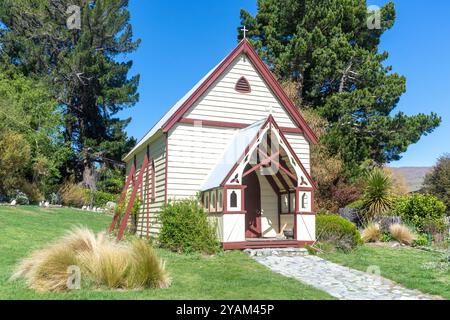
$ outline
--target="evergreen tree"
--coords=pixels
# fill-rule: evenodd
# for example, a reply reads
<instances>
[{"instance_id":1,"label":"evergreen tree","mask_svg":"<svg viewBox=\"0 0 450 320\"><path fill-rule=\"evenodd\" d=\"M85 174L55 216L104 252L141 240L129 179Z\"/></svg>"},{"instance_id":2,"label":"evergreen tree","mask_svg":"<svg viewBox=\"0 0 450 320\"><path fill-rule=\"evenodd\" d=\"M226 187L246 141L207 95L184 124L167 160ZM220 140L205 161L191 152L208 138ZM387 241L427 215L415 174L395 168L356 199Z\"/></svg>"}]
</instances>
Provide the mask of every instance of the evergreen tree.
<instances>
[{"instance_id":1,"label":"evergreen tree","mask_svg":"<svg viewBox=\"0 0 450 320\"><path fill-rule=\"evenodd\" d=\"M134 142L127 137L124 130L130 119L121 120L116 117L118 112L135 104L138 100L137 91L139 76L127 77L133 62L123 60L125 54L132 52L138 47L140 41L133 41L127 0L98 0L94 1L78 0L3 0L0 5L0 43L4 61L18 66L25 75L40 77L49 84L55 98L58 102L64 116L64 139L73 151L72 160L67 162L65 175L72 172L89 187L95 187L93 154L108 154L118 161Z\"/></svg>"},{"instance_id":2,"label":"evergreen tree","mask_svg":"<svg viewBox=\"0 0 450 320\"><path fill-rule=\"evenodd\" d=\"M378 48L382 34L393 26L396 15L393 3L388 3L377 11L369 11L365 0L258 0L258 12L254 18L246 10L241 10L241 24L250 29L248 36L262 58L271 68L280 80L294 83L297 91L298 101L302 108L311 108L328 121L329 125L321 140L332 154L340 154L345 162L347 172L353 175L357 174L362 163L369 159L381 164L400 159L402 153L406 151L409 145L417 142L421 136L431 132L440 124L441 118L434 113L409 116L402 112L393 113L401 96L406 91L406 78L392 72L392 67L383 65L388 56L388 52L379 52ZM378 29L377 16L381 17ZM239 29L239 40L243 34Z\"/></svg>"},{"instance_id":3,"label":"evergreen tree","mask_svg":"<svg viewBox=\"0 0 450 320\"><path fill-rule=\"evenodd\" d=\"M450 215L450 154L445 154L438 158L436 165L433 168L431 172L426 175L423 186L423 191L431 194L437 197L446 204L447 208L448 215Z\"/></svg>"}]
</instances>

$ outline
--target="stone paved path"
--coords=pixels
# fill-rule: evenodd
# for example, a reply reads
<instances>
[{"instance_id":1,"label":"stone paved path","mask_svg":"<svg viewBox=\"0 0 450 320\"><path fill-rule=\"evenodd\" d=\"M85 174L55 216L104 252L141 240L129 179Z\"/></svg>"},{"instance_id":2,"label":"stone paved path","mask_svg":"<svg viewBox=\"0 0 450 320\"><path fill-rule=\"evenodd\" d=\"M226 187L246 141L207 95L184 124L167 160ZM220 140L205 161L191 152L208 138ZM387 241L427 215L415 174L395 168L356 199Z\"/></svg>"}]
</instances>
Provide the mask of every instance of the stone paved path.
<instances>
[{"instance_id":1,"label":"stone paved path","mask_svg":"<svg viewBox=\"0 0 450 320\"><path fill-rule=\"evenodd\" d=\"M253 256L254 259L276 272L286 276L291 277L324 291L339 299L346 300L426 300L439 298L424 294L416 290L407 289L389 280L376 275L363 272L345 267L328 261L315 256L275 256Z\"/></svg>"}]
</instances>

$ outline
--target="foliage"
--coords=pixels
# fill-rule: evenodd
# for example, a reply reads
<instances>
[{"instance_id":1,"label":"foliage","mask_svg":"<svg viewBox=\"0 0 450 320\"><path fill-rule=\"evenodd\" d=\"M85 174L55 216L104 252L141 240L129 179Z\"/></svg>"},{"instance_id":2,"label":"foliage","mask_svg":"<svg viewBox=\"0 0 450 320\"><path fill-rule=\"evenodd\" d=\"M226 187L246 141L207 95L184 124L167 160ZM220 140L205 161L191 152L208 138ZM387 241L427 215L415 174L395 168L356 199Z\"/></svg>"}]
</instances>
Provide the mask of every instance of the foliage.
<instances>
[{"instance_id":1,"label":"foliage","mask_svg":"<svg viewBox=\"0 0 450 320\"><path fill-rule=\"evenodd\" d=\"M97 190L103 192L111 194L119 194L121 193L125 183L124 174L123 170L118 169L114 169L104 166L96 173L98 174L97 185Z\"/></svg>"},{"instance_id":2,"label":"foliage","mask_svg":"<svg viewBox=\"0 0 450 320\"><path fill-rule=\"evenodd\" d=\"M128 204L130 200L130 196L128 193L125 200L119 203L116 207L115 213L119 215L121 217L123 217L125 213L126 207ZM130 213L133 215L138 215L140 211L141 203L140 196L137 194Z\"/></svg>"},{"instance_id":3,"label":"foliage","mask_svg":"<svg viewBox=\"0 0 450 320\"><path fill-rule=\"evenodd\" d=\"M392 237L394 239L403 244L410 245L411 245L416 238L415 234L408 227L404 225L398 224L394 224L390 226L389 230Z\"/></svg>"},{"instance_id":4,"label":"foliage","mask_svg":"<svg viewBox=\"0 0 450 320\"><path fill-rule=\"evenodd\" d=\"M445 154L438 159L436 164L430 173L426 175L424 183L424 191L431 194L435 196L445 203L448 209L450 209L450 154Z\"/></svg>"},{"instance_id":5,"label":"foliage","mask_svg":"<svg viewBox=\"0 0 450 320\"><path fill-rule=\"evenodd\" d=\"M64 183L59 191L61 195L63 205L73 207L80 208L84 206L89 204L88 190L78 185L71 182Z\"/></svg>"},{"instance_id":6,"label":"foliage","mask_svg":"<svg viewBox=\"0 0 450 320\"><path fill-rule=\"evenodd\" d=\"M332 156L327 148L324 144L320 143L311 147L311 174L318 187L315 194L315 202L318 208L326 210L335 211L339 209L340 205L332 195L333 191L336 190L336 184L342 184L343 170L343 163L339 155ZM317 114L314 110L308 109L303 109L301 113L312 129L319 138L324 134L328 124L326 120ZM295 101L297 92L292 81L284 81L282 84L284 89L292 100Z\"/></svg>"},{"instance_id":7,"label":"foliage","mask_svg":"<svg viewBox=\"0 0 450 320\"><path fill-rule=\"evenodd\" d=\"M46 248L36 251L28 258L23 260L17 267L12 279L24 278L30 287L40 291L68 291L68 279L71 274L69 266L79 266L83 275L84 285L93 284L97 287L105 286L109 288L124 288L128 289L145 288L166 288L171 284L163 264L149 245L143 240L136 240L131 243L120 244L109 238L103 233L96 235L91 231L85 228L77 228Z\"/></svg>"},{"instance_id":8,"label":"foliage","mask_svg":"<svg viewBox=\"0 0 450 320\"><path fill-rule=\"evenodd\" d=\"M21 183L19 189L26 195L29 200L29 204L30 203L36 204L45 199L45 198L41 191L40 190L38 185L34 183L32 183L24 179Z\"/></svg>"},{"instance_id":9,"label":"foliage","mask_svg":"<svg viewBox=\"0 0 450 320\"><path fill-rule=\"evenodd\" d=\"M15 191L10 193L9 196L10 199L14 199L15 200L17 205L28 205L30 202L28 196L23 192L19 190L15 190Z\"/></svg>"},{"instance_id":10,"label":"foliage","mask_svg":"<svg viewBox=\"0 0 450 320\"><path fill-rule=\"evenodd\" d=\"M420 234L416 237L417 238L413 240L412 245L414 247L421 246L425 246L429 245L429 240L427 235L425 234Z\"/></svg>"},{"instance_id":11,"label":"foliage","mask_svg":"<svg viewBox=\"0 0 450 320\"><path fill-rule=\"evenodd\" d=\"M380 236L380 241L383 242L389 242L393 240L392 236L390 232L382 232Z\"/></svg>"},{"instance_id":12,"label":"foliage","mask_svg":"<svg viewBox=\"0 0 450 320\"><path fill-rule=\"evenodd\" d=\"M364 229L361 233L361 237L364 242L375 242L379 241L381 236L381 232L380 225L376 223L369 223Z\"/></svg>"},{"instance_id":13,"label":"foliage","mask_svg":"<svg viewBox=\"0 0 450 320\"><path fill-rule=\"evenodd\" d=\"M362 208L364 204L364 203L362 199L361 199L354 201L346 205L348 206L345 207L349 208L356 209L362 209Z\"/></svg>"},{"instance_id":14,"label":"foliage","mask_svg":"<svg viewBox=\"0 0 450 320\"><path fill-rule=\"evenodd\" d=\"M50 194L50 198L49 199L51 204L54 205L61 205L62 203L62 197L60 193L58 192L54 192Z\"/></svg>"},{"instance_id":15,"label":"foliage","mask_svg":"<svg viewBox=\"0 0 450 320\"><path fill-rule=\"evenodd\" d=\"M345 165L345 170L350 176L358 175L360 165L369 158L379 164L398 160L411 144L416 143L422 135L430 134L442 121L434 112L429 115L421 114L409 116L402 112L393 113L401 96L406 91L406 79L398 74L392 72L392 66L384 65L389 53L378 50L383 33L394 25L396 14L393 2L388 3L380 8L381 23L380 28L368 28L368 21L373 15L367 8L366 0L333 1L297 0L258 0L258 11L254 17L245 10L241 10L241 24L249 29L248 38L260 55L282 82L289 81L294 83L290 88L297 91L296 103L304 108L312 108L328 121L326 133L321 139L332 156L340 155ZM239 40L243 37L239 29Z\"/></svg>"},{"instance_id":16,"label":"foliage","mask_svg":"<svg viewBox=\"0 0 450 320\"><path fill-rule=\"evenodd\" d=\"M381 169L375 168L368 173L366 177L366 186L364 190L363 199L363 205L362 210L368 220L373 220L374 217L382 215L386 213L391 208L393 199L391 195L391 191L392 183L390 179Z\"/></svg>"},{"instance_id":17,"label":"foliage","mask_svg":"<svg viewBox=\"0 0 450 320\"><path fill-rule=\"evenodd\" d=\"M331 214L329 215L318 215L316 219L317 240L323 242L327 242L333 244L337 248L347 251L353 249L358 245L362 244L362 240L359 232L354 224L343 218L337 215Z\"/></svg>"},{"instance_id":18,"label":"foliage","mask_svg":"<svg viewBox=\"0 0 450 320\"><path fill-rule=\"evenodd\" d=\"M330 211L336 211L351 202L357 199L361 196L360 187L357 182L350 182L347 178L344 171L344 164L341 158L340 154L333 155L325 144L319 142L318 144L312 146L311 151L312 176L318 187L315 194L315 201L318 208ZM301 111L307 122L319 139L325 134L329 123L315 111L311 109L305 109ZM291 99L295 101L296 97L292 87L292 82L284 81L283 85Z\"/></svg>"},{"instance_id":19,"label":"foliage","mask_svg":"<svg viewBox=\"0 0 450 320\"><path fill-rule=\"evenodd\" d=\"M95 1L73 0L46 1L36 0L5 0L0 3L0 45L2 49L1 59L7 64L12 64L26 76L42 79L51 91L52 101L57 101L63 120L64 143L71 148L70 156L64 163L64 177L73 172L77 183L81 178L89 188L95 183L93 162L99 156L118 161L135 143L134 139L128 138L124 130L130 119L120 120L117 116L118 112L135 104L139 97L137 91L139 76L127 77L133 63L122 58L137 49L140 41L133 41L132 30L127 0L103 0ZM67 10L72 4L81 7L81 28L65 28L68 17Z\"/></svg>"},{"instance_id":20,"label":"foliage","mask_svg":"<svg viewBox=\"0 0 450 320\"><path fill-rule=\"evenodd\" d=\"M0 130L0 193L5 195L10 192L19 187L26 170L29 165L29 162L31 151L30 145L26 142L24 137L20 134L12 131L8 129L4 130Z\"/></svg>"},{"instance_id":21,"label":"foliage","mask_svg":"<svg viewBox=\"0 0 450 320\"><path fill-rule=\"evenodd\" d=\"M9 178L0 180L0 188L12 188L10 179L15 180L13 188L19 187L16 181L20 180L22 184L28 183L33 185L41 191L43 195L47 195L56 189L56 185L60 182L60 168L67 158L69 153L68 149L63 143L61 131L62 119L56 100L51 95L45 83L39 79L24 76L17 68L3 65L0 69L0 144L6 146L10 144L10 150L3 157L0 162L0 179L3 171L11 173Z\"/></svg>"},{"instance_id":22,"label":"foliage","mask_svg":"<svg viewBox=\"0 0 450 320\"><path fill-rule=\"evenodd\" d=\"M218 252L219 248L215 227L209 221L206 213L198 201L187 199L168 203L162 210L159 217L162 226L158 239L163 247L178 252L201 252L210 254Z\"/></svg>"},{"instance_id":23,"label":"foliage","mask_svg":"<svg viewBox=\"0 0 450 320\"><path fill-rule=\"evenodd\" d=\"M362 194L361 190L362 188L360 183L353 182L355 183L341 183L332 189L332 193L331 196L336 204L341 208L347 207L347 205L356 201L361 198Z\"/></svg>"},{"instance_id":24,"label":"foliage","mask_svg":"<svg viewBox=\"0 0 450 320\"><path fill-rule=\"evenodd\" d=\"M412 194L413 195L400 197L395 200L392 211L392 214L400 216L403 220L413 224L419 232L431 232L430 228L434 225L439 227L445 225L444 222L446 207L444 203L432 195Z\"/></svg>"},{"instance_id":25,"label":"foliage","mask_svg":"<svg viewBox=\"0 0 450 320\"><path fill-rule=\"evenodd\" d=\"M88 195L88 199L90 199L91 205L98 208L105 208L107 203L110 202L117 202L118 196L117 194L107 193L109 192L97 191L87 190Z\"/></svg>"}]
</instances>

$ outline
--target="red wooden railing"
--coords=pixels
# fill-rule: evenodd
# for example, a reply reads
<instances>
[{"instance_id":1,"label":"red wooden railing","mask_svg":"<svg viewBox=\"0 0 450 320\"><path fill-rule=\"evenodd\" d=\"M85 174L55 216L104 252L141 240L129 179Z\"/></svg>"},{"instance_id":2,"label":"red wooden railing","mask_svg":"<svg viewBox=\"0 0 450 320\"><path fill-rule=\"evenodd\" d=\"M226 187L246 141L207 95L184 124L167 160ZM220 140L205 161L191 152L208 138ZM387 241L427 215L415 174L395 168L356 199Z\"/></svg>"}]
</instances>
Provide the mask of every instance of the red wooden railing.
<instances>
[{"instance_id":1,"label":"red wooden railing","mask_svg":"<svg viewBox=\"0 0 450 320\"><path fill-rule=\"evenodd\" d=\"M124 217L122 219L119 229L117 237L117 240L121 240L122 237L125 229L127 225L128 220L131 213L134 202L140 186L142 185L144 172L149 162L149 159L147 154L146 154L143 162L142 163L137 181L133 184L133 187L131 195L126 208Z\"/></svg>"},{"instance_id":2,"label":"red wooden railing","mask_svg":"<svg viewBox=\"0 0 450 320\"><path fill-rule=\"evenodd\" d=\"M128 190L130 184L134 179L134 175L136 171L136 166L134 162L131 168L124 187L118 202L117 205L119 205L124 201L125 201ZM117 221L119 217L119 214L115 213L111 224L109 230L110 233L114 231Z\"/></svg>"}]
</instances>

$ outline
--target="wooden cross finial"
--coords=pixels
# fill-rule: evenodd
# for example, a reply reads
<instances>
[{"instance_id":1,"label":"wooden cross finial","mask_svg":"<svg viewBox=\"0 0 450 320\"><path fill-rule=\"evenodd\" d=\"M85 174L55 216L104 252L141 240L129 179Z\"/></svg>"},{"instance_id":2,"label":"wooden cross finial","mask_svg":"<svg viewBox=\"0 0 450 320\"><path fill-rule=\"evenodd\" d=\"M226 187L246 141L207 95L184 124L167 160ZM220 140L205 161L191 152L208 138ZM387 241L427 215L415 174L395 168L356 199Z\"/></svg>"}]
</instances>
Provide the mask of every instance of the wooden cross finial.
<instances>
[{"instance_id":1,"label":"wooden cross finial","mask_svg":"<svg viewBox=\"0 0 450 320\"><path fill-rule=\"evenodd\" d=\"M246 39L246 32L250 30L246 29L246 26L245 26L241 29L243 32L243 38Z\"/></svg>"}]
</instances>

